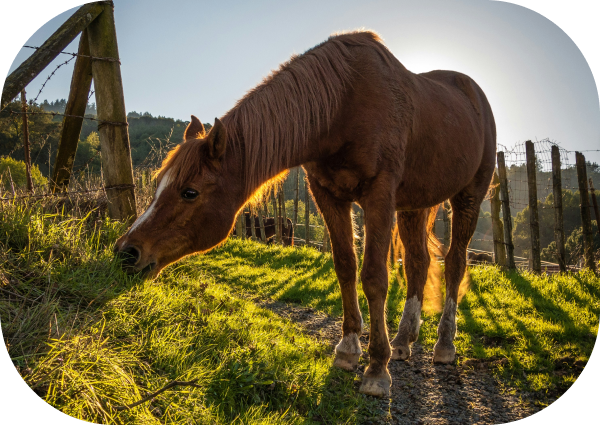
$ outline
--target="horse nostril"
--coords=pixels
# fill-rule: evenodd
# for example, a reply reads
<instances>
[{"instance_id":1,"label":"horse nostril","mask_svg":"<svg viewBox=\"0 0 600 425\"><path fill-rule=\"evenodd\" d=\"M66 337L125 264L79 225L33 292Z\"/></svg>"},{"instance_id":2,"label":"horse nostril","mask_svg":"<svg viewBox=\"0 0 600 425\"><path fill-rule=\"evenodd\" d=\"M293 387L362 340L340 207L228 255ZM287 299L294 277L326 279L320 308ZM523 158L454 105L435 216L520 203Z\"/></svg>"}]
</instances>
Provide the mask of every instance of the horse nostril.
<instances>
[{"instance_id":1,"label":"horse nostril","mask_svg":"<svg viewBox=\"0 0 600 425\"><path fill-rule=\"evenodd\" d=\"M132 266L136 264L139 260L141 255L139 249L134 246L127 246L122 250L117 252L117 257L122 261L123 265L128 266Z\"/></svg>"}]
</instances>

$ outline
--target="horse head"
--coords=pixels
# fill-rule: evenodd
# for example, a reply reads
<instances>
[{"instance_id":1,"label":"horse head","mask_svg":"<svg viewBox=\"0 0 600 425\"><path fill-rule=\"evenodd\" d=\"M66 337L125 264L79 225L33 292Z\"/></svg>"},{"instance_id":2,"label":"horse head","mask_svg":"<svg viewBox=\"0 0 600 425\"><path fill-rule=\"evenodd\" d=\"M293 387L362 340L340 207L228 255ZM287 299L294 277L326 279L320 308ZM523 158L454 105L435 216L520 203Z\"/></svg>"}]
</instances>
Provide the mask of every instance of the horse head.
<instances>
[{"instance_id":1,"label":"horse head","mask_svg":"<svg viewBox=\"0 0 600 425\"><path fill-rule=\"evenodd\" d=\"M207 135L202 123L193 115L184 135L184 142L170 152L157 174L157 188L152 202L146 211L137 219L126 233L117 240L114 250L116 255L122 259L123 266L127 271L143 273L145 277L155 277L167 265L187 255L208 250L226 239L233 225L237 212L243 201L243 189L233 181L241 182L241 166L231 154L226 162L227 130L220 120L215 119L215 124Z\"/></svg>"}]
</instances>

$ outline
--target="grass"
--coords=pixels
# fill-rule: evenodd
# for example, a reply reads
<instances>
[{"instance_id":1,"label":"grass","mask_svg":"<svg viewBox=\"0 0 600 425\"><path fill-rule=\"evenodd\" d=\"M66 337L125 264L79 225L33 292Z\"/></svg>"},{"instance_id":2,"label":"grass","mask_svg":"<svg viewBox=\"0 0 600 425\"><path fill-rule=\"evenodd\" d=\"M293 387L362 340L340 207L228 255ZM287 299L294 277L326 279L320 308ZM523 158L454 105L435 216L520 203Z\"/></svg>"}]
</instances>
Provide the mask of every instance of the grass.
<instances>
[{"instance_id":1,"label":"grass","mask_svg":"<svg viewBox=\"0 0 600 425\"><path fill-rule=\"evenodd\" d=\"M600 311L600 279L591 272L546 276L523 272L504 272L493 266L471 267L471 288L460 304L457 318L458 330L456 341L458 361L468 364L489 366L506 390L523 390L536 393L541 399L559 396L574 382L589 358L597 336ZM340 295L330 254L322 254L311 248L286 248L263 245L248 241L230 240L223 246L205 255L189 259L190 263L214 276L215 280L241 292L249 292L287 302L309 306L335 316L342 316ZM388 324L393 329L397 329L402 312L406 291L403 280L391 272L387 306ZM440 315L424 313L420 341L426 348L432 349L437 337L437 326ZM359 303L364 318L368 321L368 307L359 282Z\"/></svg>"},{"instance_id":2,"label":"grass","mask_svg":"<svg viewBox=\"0 0 600 425\"><path fill-rule=\"evenodd\" d=\"M122 224L98 217L94 212L73 215L64 211L48 213L40 203L28 204L5 204L0 211L0 319L10 357L26 382L48 403L71 416L97 423L183 424L244 423L357 423L377 414L374 401L358 393L354 375L332 368L331 348L319 341L304 335L295 325L244 299L197 265L193 256L166 269L157 280L145 282L122 273L112 254L113 241L126 229ZM136 407L120 410L120 406L129 405L173 381L196 381L196 385L175 387Z\"/></svg>"},{"instance_id":3,"label":"grass","mask_svg":"<svg viewBox=\"0 0 600 425\"><path fill-rule=\"evenodd\" d=\"M74 417L98 423L244 423L359 423L379 414L375 401L358 394L354 375L331 368L332 350L316 339L306 336L293 324L249 302L256 295L308 306L337 317L342 315L340 295L330 253L325 255L311 248L267 246L249 241L232 240L205 255L189 257L165 270L158 279L148 282L123 274L111 255L114 241L126 229L123 224L102 218L97 210L78 207L68 213L64 204L4 204L0 210L0 319L9 354L25 381L47 402ZM471 268L472 287L459 306L457 344L460 364L487 365L507 391L523 390L551 399L561 394L573 383L589 358L598 332L600 279L588 272L540 277L529 273L504 272L492 266ZM392 272L388 296L388 321L391 328L397 328L406 294L403 280ZM419 342L430 350L435 342L439 314L425 314ZM177 386L136 407L119 411L120 406L131 404L175 381L197 380L195 386ZM368 324L368 307L359 283L359 305Z\"/></svg>"}]
</instances>

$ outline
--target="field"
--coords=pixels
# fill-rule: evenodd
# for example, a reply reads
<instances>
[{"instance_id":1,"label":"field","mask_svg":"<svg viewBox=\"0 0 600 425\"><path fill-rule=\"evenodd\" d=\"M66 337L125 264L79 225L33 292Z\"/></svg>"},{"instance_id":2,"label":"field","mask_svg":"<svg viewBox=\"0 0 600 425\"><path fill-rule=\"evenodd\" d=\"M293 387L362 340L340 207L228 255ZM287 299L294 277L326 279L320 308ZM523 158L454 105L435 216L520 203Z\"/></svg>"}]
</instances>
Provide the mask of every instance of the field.
<instances>
[{"instance_id":1,"label":"field","mask_svg":"<svg viewBox=\"0 0 600 425\"><path fill-rule=\"evenodd\" d=\"M101 423L364 423L381 415L376 401L357 393L358 375L332 369L332 347L323 340L307 335L299 326L252 301L266 298L309 307L334 317L341 316L340 296L330 254L323 254L311 248L286 248L233 239L206 255L192 256L167 268L156 281L145 281L122 273L112 254L113 243L125 229L123 224L105 219L93 209L69 211L67 205L41 203L4 204L0 213L0 321L9 353L22 378L47 402L73 417ZM527 273L508 273L491 266L471 268L471 288L459 306L457 345L459 366L486 364L504 391L535 394L534 402L543 405L555 399L572 384L588 360L597 335L600 310L600 279L588 272L543 277ZM388 298L388 322L392 334L397 327L404 303L405 287L396 270L391 271ZM419 342L428 350L434 345L438 313L425 314ZM360 306L368 324L367 303L360 289ZM135 404L171 384L169 388L149 400Z\"/></svg>"}]
</instances>

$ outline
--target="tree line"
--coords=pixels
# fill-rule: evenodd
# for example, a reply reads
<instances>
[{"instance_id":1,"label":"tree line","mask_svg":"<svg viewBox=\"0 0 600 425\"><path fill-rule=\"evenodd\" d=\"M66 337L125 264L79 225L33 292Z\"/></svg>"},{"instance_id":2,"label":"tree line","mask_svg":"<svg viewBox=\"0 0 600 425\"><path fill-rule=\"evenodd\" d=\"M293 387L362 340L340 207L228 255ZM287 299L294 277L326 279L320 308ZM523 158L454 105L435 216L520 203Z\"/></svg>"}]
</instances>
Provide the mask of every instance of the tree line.
<instances>
[{"instance_id":1,"label":"tree line","mask_svg":"<svg viewBox=\"0 0 600 425\"><path fill-rule=\"evenodd\" d=\"M189 122L161 116L153 116L148 112L142 113L133 111L128 114L128 126L133 167L143 166L154 167L158 165L166 152L182 141L184 132ZM37 166L43 176L48 177L55 161L62 125L62 116L36 113L64 113L66 102L65 98L50 102L45 100L39 104L29 104L28 111L34 113L29 115L29 134L32 165ZM21 102L12 102L0 115L0 156L20 160L24 160L22 125L22 114L10 114L10 110L21 111ZM101 167L100 144L96 121L84 120L74 162L74 173L84 170L93 173L99 173ZM96 118L96 105L92 103L87 106L85 117ZM205 123L207 130L211 128L211 124Z\"/></svg>"}]
</instances>

